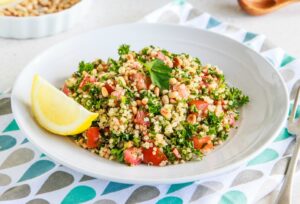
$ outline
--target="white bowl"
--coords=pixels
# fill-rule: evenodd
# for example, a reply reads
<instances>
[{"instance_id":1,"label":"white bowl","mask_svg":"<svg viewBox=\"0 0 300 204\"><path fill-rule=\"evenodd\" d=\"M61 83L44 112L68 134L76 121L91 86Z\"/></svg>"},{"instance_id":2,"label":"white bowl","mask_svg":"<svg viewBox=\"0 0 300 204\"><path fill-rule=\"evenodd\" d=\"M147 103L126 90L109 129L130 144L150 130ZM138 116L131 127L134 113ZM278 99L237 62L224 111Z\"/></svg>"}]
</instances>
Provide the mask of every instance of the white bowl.
<instances>
[{"instance_id":1,"label":"white bowl","mask_svg":"<svg viewBox=\"0 0 300 204\"><path fill-rule=\"evenodd\" d=\"M89 7L89 0L82 0L70 8L60 12L38 16L21 17L5 16L0 16L0 37L20 39L37 38L53 35L67 30L77 23L81 19L82 19Z\"/></svg>"},{"instance_id":2,"label":"white bowl","mask_svg":"<svg viewBox=\"0 0 300 204\"><path fill-rule=\"evenodd\" d=\"M156 184L161 183L178 183L211 177L231 170L243 164L263 150L279 133L285 122L288 111L288 94L281 76L262 56L245 46L227 37L212 32L185 27L166 25L132 24L130 25L123 25L96 30L65 41L50 48L40 55L27 66L17 79L12 94L12 107L14 115L20 127L28 137L28 139L50 157L62 164L86 174L99 178L128 183ZM104 159L77 146L68 138L57 136L46 131L35 122L30 109L30 98L31 84L34 74L38 73L57 87L61 87L64 80L77 70L78 62L82 60L90 61L99 58L117 57L117 47L124 43L131 45L132 49L138 50L149 45L156 45L177 53L185 52L198 57L205 63L217 64L223 70L229 83L243 90L250 98L250 103L243 107L239 127L234 135L231 135L227 142L209 154L201 161L188 162L184 164L161 167L155 167L143 165L132 167Z\"/></svg>"}]
</instances>

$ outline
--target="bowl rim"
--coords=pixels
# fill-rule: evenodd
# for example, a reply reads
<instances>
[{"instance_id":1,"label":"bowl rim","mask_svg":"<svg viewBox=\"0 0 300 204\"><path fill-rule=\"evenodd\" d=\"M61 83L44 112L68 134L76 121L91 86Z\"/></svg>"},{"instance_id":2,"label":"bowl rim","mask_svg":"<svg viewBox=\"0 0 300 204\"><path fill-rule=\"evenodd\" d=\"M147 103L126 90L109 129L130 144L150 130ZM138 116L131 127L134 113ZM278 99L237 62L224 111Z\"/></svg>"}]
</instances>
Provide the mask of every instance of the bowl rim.
<instances>
[{"instance_id":1,"label":"bowl rim","mask_svg":"<svg viewBox=\"0 0 300 204\"><path fill-rule=\"evenodd\" d=\"M280 132L284 126L288 114L289 108L289 102L288 91L283 78L278 70L274 68L272 64L267 60L258 52L235 40L225 35L220 34L209 30L186 26L164 23L158 23L154 24L152 23L136 22L138 23L120 24L99 28L94 30L79 34L68 39L60 42L47 48L40 53L32 60L28 63L19 75L16 80L14 84L11 99L12 112L16 121L19 125L21 130L27 135L31 134L25 129L21 129L24 124L20 117L17 113L17 105L16 101L18 100L16 97L17 87L19 79L23 73L38 57L43 55L47 50L52 48L59 44L79 37L89 33L96 32L97 30L108 29L117 27L136 26L155 26L153 27L165 26L195 30L196 31L207 32L211 35L220 36L224 38L232 43L238 44L242 46L252 53L263 59L277 75L279 78L279 82L283 89L285 106L284 109L284 114L278 125L274 127L273 133L268 136L268 140L262 145L250 154L232 163L222 167L218 168L211 172L204 173L196 175L192 175L184 176L177 178L172 178L156 179L156 180L145 178L140 179L140 178L129 179L113 176L115 175L101 175L85 170L85 169L75 165L67 163L63 160L48 153L48 150L40 146L33 141L29 138L28 138L33 144L50 158L57 162L77 171L100 179L112 181L119 182L134 184L147 184L151 185L162 184L172 184L195 181L202 179L212 178L226 173L234 170L246 163L263 151L274 139ZM163 166L158 168L164 168Z\"/></svg>"}]
</instances>

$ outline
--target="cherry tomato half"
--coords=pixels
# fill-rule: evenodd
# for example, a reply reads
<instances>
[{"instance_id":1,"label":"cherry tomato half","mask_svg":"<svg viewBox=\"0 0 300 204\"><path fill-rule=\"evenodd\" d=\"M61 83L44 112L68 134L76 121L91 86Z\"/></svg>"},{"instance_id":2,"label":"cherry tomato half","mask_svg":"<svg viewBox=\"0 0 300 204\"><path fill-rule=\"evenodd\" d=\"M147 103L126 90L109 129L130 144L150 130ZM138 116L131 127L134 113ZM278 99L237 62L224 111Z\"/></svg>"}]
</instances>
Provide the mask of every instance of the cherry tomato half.
<instances>
[{"instance_id":1,"label":"cherry tomato half","mask_svg":"<svg viewBox=\"0 0 300 204\"><path fill-rule=\"evenodd\" d=\"M162 152L156 147L151 147L147 149L145 148L142 149L143 157L143 163L149 164L150 165L159 166L159 165L162 161L166 161L167 159L166 155Z\"/></svg>"},{"instance_id":2,"label":"cherry tomato half","mask_svg":"<svg viewBox=\"0 0 300 204\"><path fill-rule=\"evenodd\" d=\"M91 127L86 131L87 139L87 147L90 148L94 148L98 147L98 142L101 136L99 132L99 128L97 127Z\"/></svg>"}]
</instances>

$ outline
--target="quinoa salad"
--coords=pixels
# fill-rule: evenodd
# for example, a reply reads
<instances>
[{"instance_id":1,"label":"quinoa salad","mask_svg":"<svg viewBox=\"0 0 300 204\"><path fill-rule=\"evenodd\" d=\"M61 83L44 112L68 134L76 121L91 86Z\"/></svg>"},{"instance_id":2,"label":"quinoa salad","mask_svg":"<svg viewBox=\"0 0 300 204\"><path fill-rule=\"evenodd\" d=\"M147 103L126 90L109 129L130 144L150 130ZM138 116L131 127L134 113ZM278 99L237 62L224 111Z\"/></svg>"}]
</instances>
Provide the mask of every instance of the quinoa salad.
<instances>
[{"instance_id":1,"label":"quinoa salad","mask_svg":"<svg viewBox=\"0 0 300 204\"><path fill-rule=\"evenodd\" d=\"M231 129L236 128L236 122L239 118L239 108L249 102L249 98L238 89L230 86L226 83L223 72L215 66L208 64L203 66L200 60L185 53L178 54L153 46L146 47L137 52L130 49L129 45L121 45L118 50L118 59L109 58L105 61L98 59L92 62L80 62L78 70L69 78L65 81L62 91L90 111L99 113L99 117L94 121L89 129L82 133L72 137L78 145L104 158L117 161L132 166L143 163L148 165L161 166L182 163L193 160L201 160L203 156L227 139Z\"/></svg>"}]
</instances>

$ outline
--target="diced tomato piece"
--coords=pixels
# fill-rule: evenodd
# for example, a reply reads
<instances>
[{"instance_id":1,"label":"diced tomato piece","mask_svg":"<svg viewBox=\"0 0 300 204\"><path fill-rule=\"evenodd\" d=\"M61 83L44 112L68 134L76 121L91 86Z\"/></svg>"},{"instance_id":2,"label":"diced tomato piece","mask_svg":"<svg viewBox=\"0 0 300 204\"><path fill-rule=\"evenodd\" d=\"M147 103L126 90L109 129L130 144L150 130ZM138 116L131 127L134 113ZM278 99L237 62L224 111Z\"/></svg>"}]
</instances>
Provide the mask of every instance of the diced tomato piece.
<instances>
[{"instance_id":1,"label":"diced tomato piece","mask_svg":"<svg viewBox=\"0 0 300 204\"><path fill-rule=\"evenodd\" d=\"M65 83L63 87L63 91L68 97L71 93L71 92L69 88L68 88L66 84Z\"/></svg>"},{"instance_id":2,"label":"diced tomato piece","mask_svg":"<svg viewBox=\"0 0 300 204\"><path fill-rule=\"evenodd\" d=\"M135 74L130 78L135 81L136 81L136 85L138 90L144 90L149 88L151 84L151 80L150 78L145 76L145 75L141 73L137 73Z\"/></svg>"},{"instance_id":3,"label":"diced tomato piece","mask_svg":"<svg viewBox=\"0 0 300 204\"><path fill-rule=\"evenodd\" d=\"M194 105L197 109L199 111L203 111L207 109L208 107L208 103L202 100L193 100L189 102L189 103L190 106Z\"/></svg>"},{"instance_id":4,"label":"diced tomato piece","mask_svg":"<svg viewBox=\"0 0 300 204\"><path fill-rule=\"evenodd\" d=\"M198 88L202 88L204 85L204 87L208 87L209 85L209 83L204 81L202 81L199 83L200 87Z\"/></svg>"},{"instance_id":5,"label":"diced tomato piece","mask_svg":"<svg viewBox=\"0 0 300 204\"><path fill-rule=\"evenodd\" d=\"M176 158L179 159L181 158L181 156L177 148L174 148L172 151Z\"/></svg>"},{"instance_id":6,"label":"diced tomato piece","mask_svg":"<svg viewBox=\"0 0 300 204\"><path fill-rule=\"evenodd\" d=\"M140 63L138 62L133 62L133 68L138 69L140 67Z\"/></svg>"},{"instance_id":7,"label":"diced tomato piece","mask_svg":"<svg viewBox=\"0 0 300 204\"><path fill-rule=\"evenodd\" d=\"M86 75L81 82L79 86L79 88L83 88L89 81L89 77L90 76Z\"/></svg>"},{"instance_id":8,"label":"diced tomato piece","mask_svg":"<svg viewBox=\"0 0 300 204\"><path fill-rule=\"evenodd\" d=\"M142 150L140 148L132 147L130 148L129 148L125 150L124 149L123 156L124 154L124 159L125 163L129 164L130 165L137 165L141 163L142 159Z\"/></svg>"},{"instance_id":9,"label":"diced tomato piece","mask_svg":"<svg viewBox=\"0 0 300 204\"><path fill-rule=\"evenodd\" d=\"M146 88L149 89L149 88L152 83L152 82L150 77L146 76L145 80Z\"/></svg>"},{"instance_id":10,"label":"diced tomato piece","mask_svg":"<svg viewBox=\"0 0 300 204\"><path fill-rule=\"evenodd\" d=\"M114 90L116 89L111 85L110 86L107 82L104 86L110 95Z\"/></svg>"},{"instance_id":11,"label":"diced tomato piece","mask_svg":"<svg viewBox=\"0 0 300 204\"><path fill-rule=\"evenodd\" d=\"M150 165L159 166L162 161L167 161L167 158L165 154L158 149L160 148L155 147L151 147L147 149L145 148L142 149L143 157L143 163L149 164Z\"/></svg>"},{"instance_id":12,"label":"diced tomato piece","mask_svg":"<svg viewBox=\"0 0 300 204\"><path fill-rule=\"evenodd\" d=\"M113 96L118 100L120 100L124 94L124 91L118 90L114 91L111 93L111 96Z\"/></svg>"},{"instance_id":13,"label":"diced tomato piece","mask_svg":"<svg viewBox=\"0 0 300 204\"><path fill-rule=\"evenodd\" d=\"M136 116L134 120L135 123L141 125L150 126L150 121L145 121L145 119L148 115L148 113L144 111L140 110L138 110Z\"/></svg>"},{"instance_id":14,"label":"diced tomato piece","mask_svg":"<svg viewBox=\"0 0 300 204\"><path fill-rule=\"evenodd\" d=\"M96 82L96 79L95 78L88 75L86 75L81 82L79 86L79 88L83 88L87 83L92 83Z\"/></svg>"},{"instance_id":15,"label":"diced tomato piece","mask_svg":"<svg viewBox=\"0 0 300 204\"><path fill-rule=\"evenodd\" d=\"M178 92L179 96L181 96L181 97L186 99L186 97L187 99L190 93L188 89L185 84L181 84L179 85L174 85L172 88L173 90Z\"/></svg>"},{"instance_id":16,"label":"diced tomato piece","mask_svg":"<svg viewBox=\"0 0 300 204\"><path fill-rule=\"evenodd\" d=\"M87 141L87 147L90 148L94 148L98 147L98 143L101 136L99 130L99 128L97 127L91 127L86 131Z\"/></svg>"},{"instance_id":17,"label":"diced tomato piece","mask_svg":"<svg viewBox=\"0 0 300 204\"><path fill-rule=\"evenodd\" d=\"M174 67L178 67L181 66L181 62L179 58L178 57L174 57L173 60L173 65Z\"/></svg>"},{"instance_id":18,"label":"diced tomato piece","mask_svg":"<svg viewBox=\"0 0 300 204\"><path fill-rule=\"evenodd\" d=\"M188 89L185 84L181 84L179 87L178 92L181 97L186 99L189 95L190 94Z\"/></svg>"},{"instance_id":19,"label":"diced tomato piece","mask_svg":"<svg viewBox=\"0 0 300 204\"><path fill-rule=\"evenodd\" d=\"M232 125L232 128L235 124L235 119L233 114L230 114L229 117L229 123L231 127Z\"/></svg>"},{"instance_id":20,"label":"diced tomato piece","mask_svg":"<svg viewBox=\"0 0 300 204\"><path fill-rule=\"evenodd\" d=\"M212 149L213 148L213 144L210 137L206 136L207 137L198 138L197 136L193 136L192 138L194 146L194 148L203 151L201 152L206 152Z\"/></svg>"}]
</instances>

